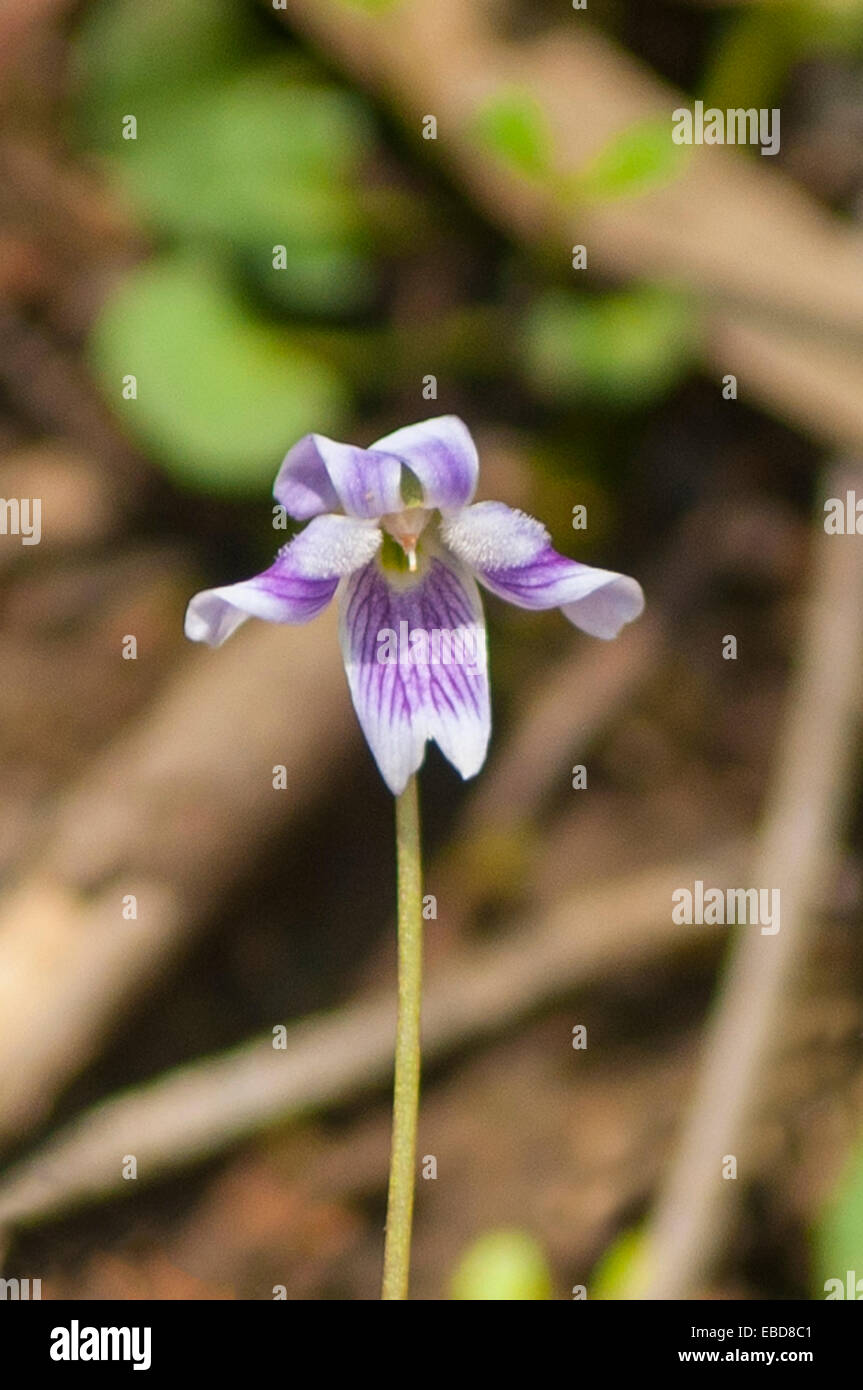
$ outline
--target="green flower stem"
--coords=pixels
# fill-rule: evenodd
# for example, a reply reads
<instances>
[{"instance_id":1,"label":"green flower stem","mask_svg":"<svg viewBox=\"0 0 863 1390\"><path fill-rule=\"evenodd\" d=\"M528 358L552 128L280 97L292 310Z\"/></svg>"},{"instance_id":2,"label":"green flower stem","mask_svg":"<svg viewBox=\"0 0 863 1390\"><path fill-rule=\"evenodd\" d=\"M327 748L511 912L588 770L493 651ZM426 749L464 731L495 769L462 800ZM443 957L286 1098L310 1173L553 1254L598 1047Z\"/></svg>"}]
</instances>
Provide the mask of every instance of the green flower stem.
<instances>
[{"instance_id":1,"label":"green flower stem","mask_svg":"<svg viewBox=\"0 0 863 1390\"><path fill-rule=\"evenodd\" d=\"M389 1181L382 1295L383 1300L405 1300L408 1296L410 1256L415 1180L417 1123L420 1082L420 1024L422 968L422 874L417 779L414 775L396 801L396 834L398 898L398 1009L396 1037L392 1143Z\"/></svg>"}]
</instances>

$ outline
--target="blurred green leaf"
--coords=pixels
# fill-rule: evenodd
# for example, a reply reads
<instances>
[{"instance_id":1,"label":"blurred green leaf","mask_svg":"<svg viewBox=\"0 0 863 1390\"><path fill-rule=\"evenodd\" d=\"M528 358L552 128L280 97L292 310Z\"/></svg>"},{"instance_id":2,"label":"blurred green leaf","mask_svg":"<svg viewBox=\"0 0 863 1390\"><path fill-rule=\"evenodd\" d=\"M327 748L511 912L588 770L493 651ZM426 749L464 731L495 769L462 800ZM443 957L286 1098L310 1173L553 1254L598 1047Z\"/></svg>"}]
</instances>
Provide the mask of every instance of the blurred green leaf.
<instances>
[{"instance_id":1,"label":"blurred green leaf","mask_svg":"<svg viewBox=\"0 0 863 1390\"><path fill-rule=\"evenodd\" d=\"M701 94L705 104L723 108L768 108L780 100L793 65L818 52L829 51L854 54L863 46L863 3L859 0L771 0L766 3L745 6L726 18L710 55L701 85Z\"/></svg>"},{"instance_id":2,"label":"blurred green leaf","mask_svg":"<svg viewBox=\"0 0 863 1390\"><path fill-rule=\"evenodd\" d=\"M681 174L691 154L690 148L673 143L670 115L653 117L637 122L612 138L581 171L567 180L567 188L571 195L583 200L601 200L638 194L673 180Z\"/></svg>"},{"instance_id":3,"label":"blurred green leaf","mask_svg":"<svg viewBox=\"0 0 863 1390\"><path fill-rule=\"evenodd\" d=\"M98 146L112 145L119 137L121 116L133 113L140 119L169 92L178 92L229 72L257 49L250 10L229 0L103 0L85 8L73 50L74 71L83 88L80 112L87 134Z\"/></svg>"},{"instance_id":4,"label":"blurred green leaf","mask_svg":"<svg viewBox=\"0 0 863 1390\"><path fill-rule=\"evenodd\" d=\"M552 1280L544 1254L538 1242L526 1232L513 1229L492 1231L481 1235L462 1256L451 1282L451 1298L461 1301L505 1300L510 1301L549 1300L553 1290Z\"/></svg>"},{"instance_id":5,"label":"blurred green leaf","mask_svg":"<svg viewBox=\"0 0 863 1390\"><path fill-rule=\"evenodd\" d=\"M853 1156L833 1198L821 1216L814 1233L814 1261L815 1297L824 1297L826 1281L838 1278L845 1286L849 1271L855 1275L855 1281L863 1278L863 1144Z\"/></svg>"},{"instance_id":6,"label":"blurred green leaf","mask_svg":"<svg viewBox=\"0 0 863 1390\"><path fill-rule=\"evenodd\" d=\"M770 108L782 90L790 67L799 53L800 37L797 9L773 4L768 6L751 5L728 17L713 48L701 86L704 105L724 108Z\"/></svg>"},{"instance_id":7,"label":"blurred green leaf","mask_svg":"<svg viewBox=\"0 0 863 1390\"><path fill-rule=\"evenodd\" d=\"M643 1265L645 1250L645 1241L643 1229L639 1227L624 1231L607 1249L595 1267L589 1285L590 1297L595 1300L620 1300L634 1295L643 1277Z\"/></svg>"},{"instance_id":8,"label":"blurred green leaf","mask_svg":"<svg viewBox=\"0 0 863 1390\"><path fill-rule=\"evenodd\" d=\"M282 269L273 269L271 257L246 255L242 266L252 282L263 290L273 304L291 312L338 315L350 314L366 308L373 298L377 287L377 277L373 261L338 241L322 241L314 246L286 246L286 266Z\"/></svg>"},{"instance_id":9,"label":"blurred green leaf","mask_svg":"<svg viewBox=\"0 0 863 1390\"><path fill-rule=\"evenodd\" d=\"M180 481L191 486L227 492L251 490L270 482L287 447L309 430L337 432L346 410L346 388L333 368L290 341L289 337L251 319L212 269L185 255L158 259L133 272L105 305L95 325L89 346L93 364L107 399L134 439L155 454ZM137 380L137 400L123 400L121 394L122 379L131 373Z\"/></svg>"},{"instance_id":10,"label":"blurred green leaf","mask_svg":"<svg viewBox=\"0 0 863 1390\"><path fill-rule=\"evenodd\" d=\"M644 285L590 299L555 290L539 297L529 312L524 334L524 366L531 383L542 395L575 399L589 397L621 405L638 405L671 388L689 368L699 342L698 320L689 297L658 286Z\"/></svg>"},{"instance_id":11,"label":"blurred green leaf","mask_svg":"<svg viewBox=\"0 0 863 1390\"><path fill-rule=\"evenodd\" d=\"M242 254L255 280L276 304L303 312L340 313L367 306L375 290L375 270L368 214L384 215L362 182L363 165L374 145L369 116L361 100L336 88L298 80L280 65L242 74L171 97L162 94L139 121L136 141L117 139L106 162L139 217L153 230L189 243L208 243ZM274 249L278 247L285 263L274 267Z\"/></svg>"},{"instance_id":12,"label":"blurred green leaf","mask_svg":"<svg viewBox=\"0 0 863 1390\"><path fill-rule=\"evenodd\" d=\"M801 8L814 11L813 22L809 28L814 49L858 56L863 48L863 0L808 0L807 4L801 1Z\"/></svg>"},{"instance_id":13,"label":"blurred green leaf","mask_svg":"<svg viewBox=\"0 0 863 1390\"><path fill-rule=\"evenodd\" d=\"M364 170L376 147L369 110L360 97L313 77L307 61L291 56L247 66L257 43L241 42L250 15L231 0L156 0L151 8L122 0L116 7L97 5L84 25L77 50L86 138L101 154L111 176L139 219L153 231L186 243L206 243L242 255L253 279L276 305L305 313L344 313L366 307L374 295L380 235L392 225L409 226L411 217L392 217L395 194L389 189L368 189ZM123 117L131 114L137 122L136 139L122 138ZM275 248L282 248L283 265L274 266Z\"/></svg>"},{"instance_id":14,"label":"blurred green leaf","mask_svg":"<svg viewBox=\"0 0 863 1390\"><path fill-rule=\"evenodd\" d=\"M267 254L273 245L315 247L322 241L339 244L356 235L363 222L360 200L359 168L372 143L369 122L363 103L334 88L298 85L267 69L205 89L156 108L139 127L137 141L122 142L111 165L142 216L155 228L190 238L208 237Z\"/></svg>"},{"instance_id":15,"label":"blurred green leaf","mask_svg":"<svg viewBox=\"0 0 863 1390\"><path fill-rule=\"evenodd\" d=\"M473 126L474 136L486 150L525 176L536 178L549 174L552 166L552 142L543 111L530 90L510 89L493 97L475 116Z\"/></svg>"}]
</instances>

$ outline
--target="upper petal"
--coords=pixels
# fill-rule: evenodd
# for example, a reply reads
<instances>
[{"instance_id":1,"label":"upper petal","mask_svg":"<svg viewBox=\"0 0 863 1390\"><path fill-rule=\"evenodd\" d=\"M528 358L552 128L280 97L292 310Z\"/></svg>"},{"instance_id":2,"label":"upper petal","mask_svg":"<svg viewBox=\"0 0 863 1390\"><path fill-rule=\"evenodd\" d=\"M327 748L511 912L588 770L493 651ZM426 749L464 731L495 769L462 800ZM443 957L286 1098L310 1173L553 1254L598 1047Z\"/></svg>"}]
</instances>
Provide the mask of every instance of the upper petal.
<instances>
[{"instance_id":1,"label":"upper petal","mask_svg":"<svg viewBox=\"0 0 863 1390\"><path fill-rule=\"evenodd\" d=\"M453 414L427 420L400 429L375 442L372 448L396 456L406 464L422 484L426 507L447 510L461 507L469 503L475 492L478 474L478 457L475 444L464 422Z\"/></svg>"},{"instance_id":2,"label":"upper petal","mask_svg":"<svg viewBox=\"0 0 863 1390\"><path fill-rule=\"evenodd\" d=\"M381 544L381 532L373 524L338 515L328 515L313 519L305 529L281 551L270 568L249 580L200 592L192 598L187 608L185 630L187 638L214 646L221 645L249 615L284 623L304 623L318 615L331 600L341 578L368 563Z\"/></svg>"},{"instance_id":3,"label":"upper petal","mask_svg":"<svg viewBox=\"0 0 863 1390\"><path fill-rule=\"evenodd\" d=\"M516 605L533 610L559 606L571 622L593 636L611 638L643 611L644 597L640 585L632 578L572 561L554 550L544 526L533 518L497 502L481 502L445 520L440 531L446 546L472 570L488 589Z\"/></svg>"},{"instance_id":4,"label":"upper petal","mask_svg":"<svg viewBox=\"0 0 863 1390\"><path fill-rule=\"evenodd\" d=\"M484 762L490 731L490 705L484 620L479 593L471 576L449 556L434 556L422 577L411 583L391 581L375 560L348 580L341 603L340 628L343 654L353 702L362 728L385 782L394 794L399 794L423 760L426 741L432 739L465 779L476 774Z\"/></svg>"},{"instance_id":5,"label":"upper petal","mask_svg":"<svg viewBox=\"0 0 863 1390\"><path fill-rule=\"evenodd\" d=\"M320 435L313 435L314 445L323 463L343 509L350 516L374 520L386 514L401 511L403 504L400 488L402 465L398 458L375 447L369 450L335 441Z\"/></svg>"},{"instance_id":6,"label":"upper petal","mask_svg":"<svg viewBox=\"0 0 863 1390\"><path fill-rule=\"evenodd\" d=\"M273 487L273 494L291 516L298 520L303 520L340 509L340 501L327 470L317 443L319 436L311 434L304 437L289 450L281 466Z\"/></svg>"}]
</instances>

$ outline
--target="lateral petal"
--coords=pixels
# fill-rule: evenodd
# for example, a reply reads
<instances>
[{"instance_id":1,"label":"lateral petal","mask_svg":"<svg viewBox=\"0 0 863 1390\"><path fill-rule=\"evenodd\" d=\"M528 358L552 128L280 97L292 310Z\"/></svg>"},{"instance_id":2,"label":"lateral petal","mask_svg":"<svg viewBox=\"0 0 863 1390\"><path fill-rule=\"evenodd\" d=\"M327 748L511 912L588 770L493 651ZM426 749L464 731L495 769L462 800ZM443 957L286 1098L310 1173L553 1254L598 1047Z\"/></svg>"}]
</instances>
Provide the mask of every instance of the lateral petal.
<instances>
[{"instance_id":1,"label":"lateral petal","mask_svg":"<svg viewBox=\"0 0 863 1390\"><path fill-rule=\"evenodd\" d=\"M480 502L444 520L440 531L445 544L477 577L487 589L516 606L536 610L560 607L567 619L590 635L606 639L614 638L622 627L642 613L645 598L638 582L628 576L582 564L562 556L551 545L547 531L537 520L498 502Z\"/></svg>"},{"instance_id":2,"label":"lateral petal","mask_svg":"<svg viewBox=\"0 0 863 1390\"><path fill-rule=\"evenodd\" d=\"M188 638L218 647L250 616L281 623L303 624L319 614L330 602L341 578L367 564L380 546L382 537L378 528L369 523L338 515L317 517L280 552L272 566L260 574L245 581L200 592L191 599L186 612L185 631Z\"/></svg>"}]
</instances>

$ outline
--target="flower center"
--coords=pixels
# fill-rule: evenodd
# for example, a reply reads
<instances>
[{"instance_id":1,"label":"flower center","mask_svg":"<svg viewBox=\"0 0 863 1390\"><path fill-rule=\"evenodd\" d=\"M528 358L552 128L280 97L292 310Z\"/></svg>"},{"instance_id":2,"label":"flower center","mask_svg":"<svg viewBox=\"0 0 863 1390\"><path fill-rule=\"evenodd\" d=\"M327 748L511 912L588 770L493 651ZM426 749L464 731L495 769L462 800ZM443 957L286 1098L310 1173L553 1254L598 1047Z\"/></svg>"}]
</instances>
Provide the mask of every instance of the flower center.
<instances>
[{"instance_id":1,"label":"flower center","mask_svg":"<svg viewBox=\"0 0 863 1390\"><path fill-rule=\"evenodd\" d=\"M411 573L417 570L417 560L416 549L419 538L428 522L432 512L422 507L409 507L400 512L386 515L381 518L381 524L384 530L398 542L407 557L408 569Z\"/></svg>"}]
</instances>

